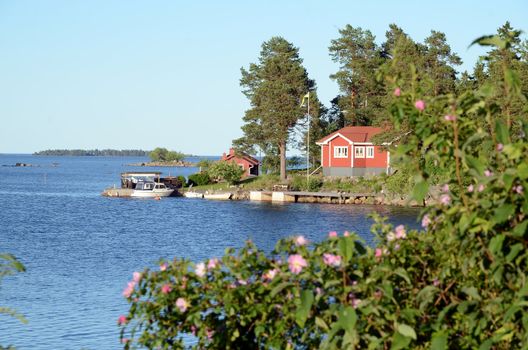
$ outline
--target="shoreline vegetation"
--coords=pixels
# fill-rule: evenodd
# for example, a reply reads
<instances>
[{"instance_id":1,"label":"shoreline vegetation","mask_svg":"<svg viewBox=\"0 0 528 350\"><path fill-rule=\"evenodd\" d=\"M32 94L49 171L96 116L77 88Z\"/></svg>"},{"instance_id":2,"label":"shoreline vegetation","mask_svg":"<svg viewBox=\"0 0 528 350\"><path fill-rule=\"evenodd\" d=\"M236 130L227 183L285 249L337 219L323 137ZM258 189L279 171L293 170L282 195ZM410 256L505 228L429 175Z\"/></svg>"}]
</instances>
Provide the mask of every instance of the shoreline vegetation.
<instances>
[{"instance_id":1,"label":"shoreline vegetation","mask_svg":"<svg viewBox=\"0 0 528 350\"><path fill-rule=\"evenodd\" d=\"M77 149L50 149L32 153L36 156L123 156L138 157L149 156L151 151L141 150L127 150L105 149L100 150L98 149L89 150Z\"/></svg>"},{"instance_id":2,"label":"shoreline vegetation","mask_svg":"<svg viewBox=\"0 0 528 350\"><path fill-rule=\"evenodd\" d=\"M414 42L396 27L391 27L385 46L365 56L361 38L366 35L373 42L372 35L348 26L341 32L343 40L333 41L333 57L351 70L335 76L344 86L351 82L352 108L347 110L357 124L366 104L357 104L366 81L356 74L360 68L349 65L364 57L384 57L377 54L382 49L390 59L386 65L364 65L364 72L376 72L385 79L379 97L387 97L387 103L379 103L379 110L398 137L398 145L390 145L391 159L397 160L398 172L383 179L383 191L410 193L413 200L422 204L430 193L437 191L437 201L422 209L420 230L386 223L386 218L373 215L375 223L370 227L375 241L367 243L352 232L330 232L323 242L309 242L303 235L279 240L271 252L260 249L249 240L242 249L228 248L223 256L211 257L197 263L178 257L160 260L159 267L135 271L122 293L130 306L128 312L116 318L120 331L120 340L125 350L137 347L183 349L190 347L182 335L191 333L195 338L194 349L414 349L525 349L528 342L528 160L528 95L525 83L528 75L527 52L515 30L507 23L497 34L478 38L472 43L491 47L478 69L481 74L455 83L455 59L444 45L444 34L436 32L422 45ZM242 84L254 107L245 116L243 146L257 146L273 157L275 167L280 169L279 183L287 181L285 166L285 142L288 132L271 139L262 127L275 126L285 99L271 99L288 86L264 75L280 69L265 69L252 65L249 71L243 71ZM194 189L222 179L232 185L241 182L240 173L215 163L205 172L188 176ZM262 66L269 62L272 68L285 57L293 57L294 64L300 62L297 52L285 40L273 39L263 45ZM332 180L312 181L293 175L289 187L321 188L332 185ZM376 106L374 96L367 91L369 106ZM343 190L345 183L335 181L334 188ZM366 177L353 185L369 185ZM358 46L353 54L348 53L349 46ZM243 187L257 186L258 180ZM281 107L270 106L270 99Z\"/></svg>"}]
</instances>

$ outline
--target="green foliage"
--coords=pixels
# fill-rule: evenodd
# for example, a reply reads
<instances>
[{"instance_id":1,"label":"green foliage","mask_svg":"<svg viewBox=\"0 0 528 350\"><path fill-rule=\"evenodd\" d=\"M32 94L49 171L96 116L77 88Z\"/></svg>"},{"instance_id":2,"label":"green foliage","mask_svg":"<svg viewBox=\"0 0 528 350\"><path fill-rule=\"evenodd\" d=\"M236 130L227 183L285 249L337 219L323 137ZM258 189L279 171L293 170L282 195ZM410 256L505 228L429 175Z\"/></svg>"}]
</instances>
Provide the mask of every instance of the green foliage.
<instances>
[{"instance_id":1,"label":"green foliage","mask_svg":"<svg viewBox=\"0 0 528 350\"><path fill-rule=\"evenodd\" d=\"M157 161L178 162L183 161L185 157L185 154L175 151L170 151L165 148L160 148L159 147L151 151L149 155L152 161Z\"/></svg>"},{"instance_id":2,"label":"green foliage","mask_svg":"<svg viewBox=\"0 0 528 350\"><path fill-rule=\"evenodd\" d=\"M197 339L196 349L408 349L525 349L528 342L528 126L521 118L509 120L522 132L515 131L503 118L509 107L495 98L491 89L464 92L461 96L445 95L426 97L416 90L405 90L393 102L390 108L394 125L409 127L406 143L390 150L413 174L415 198L423 197L440 169L445 169L446 181L437 203L425 209L422 215L422 231L410 230L402 226L393 227L377 216L371 230L376 238L375 247L366 246L355 234L331 235L320 243L309 244L301 237L280 240L273 251L267 254L249 241L239 252L229 248L219 262L213 259L196 265L184 259L174 259L161 269L144 271L128 297L131 306L122 328L122 337L131 336L133 340L125 343L126 350L137 344L150 348L183 348L182 334L194 334ZM510 86L505 95L513 94L526 105L526 97ZM426 108L420 110L414 105L417 99L424 100ZM499 47L508 47L508 43L493 43ZM514 75L507 66L503 74ZM516 84L505 78L505 84Z\"/></svg>"},{"instance_id":3,"label":"green foliage","mask_svg":"<svg viewBox=\"0 0 528 350\"><path fill-rule=\"evenodd\" d=\"M201 171L207 171L209 168L213 163L213 161L209 159L202 159L195 165L201 169Z\"/></svg>"},{"instance_id":4,"label":"green foliage","mask_svg":"<svg viewBox=\"0 0 528 350\"><path fill-rule=\"evenodd\" d=\"M308 191L315 192L320 190L323 184L323 179L319 177L315 176L310 176L308 181L306 175L296 175L291 178L290 186L291 190L296 191Z\"/></svg>"},{"instance_id":5,"label":"green foliage","mask_svg":"<svg viewBox=\"0 0 528 350\"><path fill-rule=\"evenodd\" d=\"M3 277L12 275L16 273L23 272L26 270L23 264L11 254L0 253L0 283ZM0 306L0 315L4 314L10 316L17 318L20 322L25 323L29 322L23 316L11 308L7 307ZM10 346L4 347L0 344L0 349L15 349Z\"/></svg>"},{"instance_id":6,"label":"green foliage","mask_svg":"<svg viewBox=\"0 0 528 350\"><path fill-rule=\"evenodd\" d=\"M209 175L213 178L218 180L222 180L227 182L232 185L238 183L241 179L244 173L244 169L242 169L239 165L234 162L222 161L217 162L212 164L208 170Z\"/></svg>"},{"instance_id":7,"label":"green foliage","mask_svg":"<svg viewBox=\"0 0 528 350\"><path fill-rule=\"evenodd\" d=\"M188 177L187 185L190 186L200 186L207 185L211 183L212 183L211 179L208 173L206 172L201 172L199 173L193 174L189 176Z\"/></svg>"},{"instance_id":8,"label":"green foliage","mask_svg":"<svg viewBox=\"0 0 528 350\"><path fill-rule=\"evenodd\" d=\"M300 100L307 91L314 90L314 82L309 79L306 70L302 65L302 60L299 56L298 49L282 37L274 37L263 43L258 64L251 63L248 70L241 68L242 75L240 82L244 95L250 100L251 108L247 110L243 119L245 124L241 127L244 133L243 138L233 141L237 149L253 153L256 145L266 156L280 159L280 171L282 180L286 179L286 158L287 144L293 128L303 116L304 112L300 106Z\"/></svg>"}]
</instances>

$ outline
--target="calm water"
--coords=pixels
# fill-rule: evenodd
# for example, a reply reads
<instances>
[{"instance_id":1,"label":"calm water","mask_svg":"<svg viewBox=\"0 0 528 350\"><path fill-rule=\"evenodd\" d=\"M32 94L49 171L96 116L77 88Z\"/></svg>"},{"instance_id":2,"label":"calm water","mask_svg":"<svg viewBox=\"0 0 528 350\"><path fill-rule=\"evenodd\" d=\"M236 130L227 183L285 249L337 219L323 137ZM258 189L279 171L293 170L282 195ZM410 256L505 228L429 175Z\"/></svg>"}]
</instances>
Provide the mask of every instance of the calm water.
<instances>
[{"instance_id":1,"label":"calm water","mask_svg":"<svg viewBox=\"0 0 528 350\"><path fill-rule=\"evenodd\" d=\"M14 344L18 349L119 349L117 317L128 310L121 293L133 271L155 265L159 258L185 257L195 261L222 255L225 247L239 247L250 237L260 247L270 250L279 238L295 234L303 234L311 240L321 240L330 231L356 231L369 242L372 238L369 232L370 220L365 216L373 210L390 217L391 221L415 226L418 211L404 208L384 208L369 206L298 204L274 204L247 202L216 202L197 199L167 198L160 201L148 200L106 198L99 195L105 187L119 183L119 172L146 169L126 166L126 164L146 160L141 158L91 157L36 157L25 155L0 155L0 251L14 253L25 265L28 272L4 279L0 291L0 306L13 307L25 315L30 324L24 325L9 317L0 315L0 345ZM197 168L170 168L172 175L187 175L196 172ZM31 163L41 166L28 168L2 167L17 162ZM168 175L169 168L162 168L163 173ZM53 162L59 163L58 167L51 167Z\"/></svg>"}]
</instances>

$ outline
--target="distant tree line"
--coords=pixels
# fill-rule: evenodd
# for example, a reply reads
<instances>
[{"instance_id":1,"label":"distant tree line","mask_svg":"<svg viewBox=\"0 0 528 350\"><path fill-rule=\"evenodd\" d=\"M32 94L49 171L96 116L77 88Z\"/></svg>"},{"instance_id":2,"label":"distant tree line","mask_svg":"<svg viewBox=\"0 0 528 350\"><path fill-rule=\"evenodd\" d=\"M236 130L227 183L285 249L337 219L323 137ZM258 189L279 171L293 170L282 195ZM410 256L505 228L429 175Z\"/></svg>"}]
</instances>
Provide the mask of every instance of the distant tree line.
<instances>
[{"instance_id":1,"label":"distant tree line","mask_svg":"<svg viewBox=\"0 0 528 350\"><path fill-rule=\"evenodd\" d=\"M150 151L142 150L125 150L105 149L101 150L97 149L91 150L74 149L70 150L64 149L53 149L51 150L46 150L33 153L33 155L42 156L132 156L136 157L143 156L149 156Z\"/></svg>"}]
</instances>

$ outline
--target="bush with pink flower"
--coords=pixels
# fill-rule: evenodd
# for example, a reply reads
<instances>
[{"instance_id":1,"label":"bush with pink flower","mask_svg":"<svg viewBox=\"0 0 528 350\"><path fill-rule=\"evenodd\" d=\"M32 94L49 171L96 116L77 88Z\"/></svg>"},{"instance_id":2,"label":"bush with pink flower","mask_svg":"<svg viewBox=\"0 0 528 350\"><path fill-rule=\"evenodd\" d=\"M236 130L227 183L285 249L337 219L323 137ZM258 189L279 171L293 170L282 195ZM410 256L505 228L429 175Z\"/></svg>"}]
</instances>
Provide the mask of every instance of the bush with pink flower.
<instances>
[{"instance_id":1,"label":"bush with pink flower","mask_svg":"<svg viewBox=\"0 0 528 350\"><path fill-rule=\"evenodd\" d=\"M424 209L421 218L422 230L413 230L400 225L393 226L377 215L371 230L377 240L371 245L364 244L354 233L343 234L333 231L318 242L308 242L299 236L280 240L272 252L263 252L250 241L240 250L229 249L219 260L194 263L184 259L160 262L161 269L146 269L126 286L124 295L130 304L129 313L118 319L124 348L129 349L135 346L166 349L183 349L185 334L196 336L195 349L524 349L528 343L528 164L528 123L515 119L515 125L495 101L490 89L466 93L461 96L418 97L420 92L399 89L391 108L393 123L397 127L405 123L413 132L406 135L406 145L391 149L391 156L400 158L412 167L415 180L413 198L419 202L426 196L435 176L428 163L443 168L450 176L436 203ZM521 94L515 72L505 66L504 91L509 94ZM496 37L481 40L489 45L508 45Z\"/></svg>"}]
</instances>

